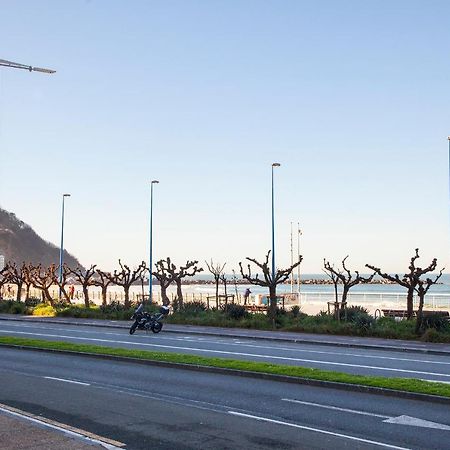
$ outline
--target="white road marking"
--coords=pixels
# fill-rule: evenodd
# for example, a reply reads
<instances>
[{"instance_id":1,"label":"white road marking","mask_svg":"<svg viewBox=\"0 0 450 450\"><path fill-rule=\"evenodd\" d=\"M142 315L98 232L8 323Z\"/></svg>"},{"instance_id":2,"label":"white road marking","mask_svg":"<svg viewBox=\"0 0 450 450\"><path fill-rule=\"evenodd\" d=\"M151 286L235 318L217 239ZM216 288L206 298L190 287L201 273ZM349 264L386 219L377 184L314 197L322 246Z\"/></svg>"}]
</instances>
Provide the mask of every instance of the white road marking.
<instances>
[{"instance_id":1,"label":"white road marking","mask_svg":"<svg viewBox=\"0 0 450 450\"><path fill-rule=\"evenodd\" d=\"M429 421L413 417L403 415L398 417L387 419L382 422L388 423L405 425L437 429L443 430L450 431L450 426L443 424Z\"/></svg>"},{"instance_id":2,"label":"white road marking","mask_svg":"<svg viewBox=\"0 0 450 450\"><path fill-rule=\"evenodd\" d=\"M287 426L300 429L319 433L339 437L345 439L371 444L382 447L399 450L410 450L404 447L400 447L385 443L356 437L354 436L337 433L317 428L306 426L296 424L291 422L287 422L271 419L264 417L241 413L234 411L228 411L229 414L237 416L256 420L266 422Z\"/></svg>"},{"instance_id":3,"label":"white road marking","mask_svg":"<svg viewBox=\"0 0 450 450\"><path fill-rule=\"evenodd\" d=\"M388 423L430 428L445 430L450 430L450 426L443 424L409 416L403 415L396 417L382 415L363 411L344 408L303 401L292 399L282 398L281 400L293 403L333 410L351 413L354 414L370 416L384 419L383 422Z\"/></svg>"},{"instance_id":4,"label":"white road marking","mask_svg":"<svg viewBox=\"0 0 450 450\"><path fill-rule=\"evenodd\" d=\"M259 345L237 341L230 342L227 340L215 340L190 336L185 336L177 338L162 336L158 336L159 339L167 340L171 341L198 342L222 345L231 346L242 346L251 348L255 348L267 350L288 351L304 353L323 354L327 355L364 358L410 362L441 365L450 365L450 362L408 358L361 354L359 353L346 353L333 351L315 350L311 350L299 348L282 347L278 346ZM92 330L86 330L50 327L42 327L38 325L37 328L53 331L60 331L80 333L92 333ZM117 333L101 331L100 333L111 336L123 336L123 333ZM21 325L9 324L7 326L24 328L32 326L29 325ZM146 336L135 336L138 337L146 338Z\"/></svg>"},{"instance_id":5,"label":"white road marking","mask_svg":"<svg viewBox=\"0 0 450 450\"><path fill-rule=\"evenodd\" d=\"M125 444L98 436L60 423L43 418L39 418L32 414L26 413L15 408L12 408L5 405L0 405L0 411L40 425L61 432L66 435L86 441L92 444L97 444L109 450L119 450L126 445ZM114 446L111 442L115 442Z\"/></svg>"},{"instance_id":6,"label":"white road marking","mask_svg":"<svg viewBox=\"0 0 450 450\"><path fill-rule=\"evenodd\" d=\"M437 376L450 378L450 374L437 373L404 369L393 368L374 366L345 363L297 358L247 353L241 352L232 352L210 349L206 349L191 347L183 347L158 344L142 343L134 341L124 341L104 339L51 334L26 332L21 332L17 331L14 333L19 334L46 337L61 338L75 340L101 342L115 344L124 344L137 346L154 347L178 350L191 351L229 355L252 357L264 359L279 360L302 362L324 365L329 365L347 367L361 368L384 371L407 373L422 375ZM10 333L10 331L0 329L0 333Z\"/></svg>"},{"instance_id":7,"label":"white road marking","mask_svg":"<svg viewBox=\"0 0 450 450\"><path fill-rule=\"evenodd\" d=\"M385 419L390 419L393 417L389 416L383 415L356 410L338 407L329 405L325 405L309 402L292 399L282 398L281 400L283 401L311 406L322 408L339 411L352 413L362 415L370 416Z\"/></svg>"},{"instance_id":8,"label":"white road marking","mask_svg":"<svg viewBox=\"0 0 450 450\"><path fill-rule=\"evenodd\" d=\"M90 386L90 383L81 382L67 379L58 378L56 377L45 376L42 378L59 381L76 384L81 385Z\"/></svg>"}]
</instances>

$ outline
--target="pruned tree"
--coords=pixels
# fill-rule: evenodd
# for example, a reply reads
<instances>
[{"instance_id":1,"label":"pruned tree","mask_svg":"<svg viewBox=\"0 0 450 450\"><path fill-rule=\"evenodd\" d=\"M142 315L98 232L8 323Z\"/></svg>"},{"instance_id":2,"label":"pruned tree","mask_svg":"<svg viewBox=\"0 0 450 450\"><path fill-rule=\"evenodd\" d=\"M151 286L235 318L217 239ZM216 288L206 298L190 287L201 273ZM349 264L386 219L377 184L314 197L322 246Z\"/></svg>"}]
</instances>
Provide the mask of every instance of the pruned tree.
<instances>
[{"instance_id":1,"label":"pruned tree","mask_svg":"<svg viewBox=\"0 0 450 450\"><path fill-rule=\"evenodd\" d=\"M198 261L187 261L185 265L178 268L171 261L169 257L166 259L167 269L172 279L176 283L177 289L177 293L178 307L181 309L183 305L182 280L187 277L192 277L199 273L203 271L203 268L197 266Z\"/></svg>"},{"instance_id":2,"label":"pruned tree","mask_svg":"<svg viewBox=\"0 0 450 450\"><path fill-rule=\"evenodd\" d=\"M68 268L70 274L73 275L76 280L80 283L82 287L85 305L86 309L90 307L89 296L89 286L93 285L94 276L96 273L96 265L91 265L89 269L85 269L81 267L78 267L74 269Z\"/></svg>"},{"instance_id":3,"label":"pruned tree","mask_svg":"<svg viewBox=\"0 0 450 450\"><path fill-rule=\"evenodd\" d=\"M16 294L16 300L21 302L23 285L26 284L27 286L27 294L26 298L28 298L29 291L29 287L31 282L28 278L28 267L24 262L19 268L15 262L9 262L5 267L7 271L8 282L12 284L16 285L17 289Z\"/></svg>"},{"instance_id":4,"label":"pruned tree","mask_svg":"<svg viewBox=\"0 0 450 450\"><path fill-rule=\"evenodd\" d=\"M93 277L91 282L93 286L96 286L101 288L102 305L105 306L107 305L107 291L108 287L112 282L112 276L110 272L104 272L97 268L96 273Z\"/></svg>"},{"instance_id":5,"label":"pruned tree","mask_svg":"<svg viewBox=\"0 0 450 450\"><path fill-rule=\"evenodd\" d=\"M425 274L431 272L436 268L437 261L435 258L430 265L424 269L415 266L416 261L419 257L419 249L415 248L415 255L411 258L409 268L408 266L409 272L400 277L398 274L392 275L382 272L381 269L369 264L365 265L372 270L378 275L384 279L400 285L407 289L407 318L412 320L414 313L414 294L421 278Z\"/></svg>"},{"instance_id":6,"label":"pruned tree","mask_svg":"<svg viewBox=\"0 0 450 450\"><path fill-rule=\"evenodd\" d=\"M211 262L209 265L207 261L205 261L205 262L208 268L209 272L213 275L215 283L215 290L216 308L218 308L219 304L219 287L221 276L225 267L226 263L222 265L219 263L214 264L213 260L211 258Z\"/></svg>"},{"instance_id":7,"label":"pruned tree","mask_svg":"<svg viewBox=\"0 0 450 450\"><path fill-rule=\"evenodd\" d=\"M291 273L302 262L303 258L300 254L299 256L299 260L288 268L284 269L276 269L274 276L272 276L272 272L269 266L269 259L271 251L269 250L263 263L259 262L255 259L247 257L246 259L258 267L262 271L263 279L259 278L259 274L257 272L254 276L252 273L250 264L247 265L247 273L244 273L241 261L239 262L240 270L242 278L253 285L257 285L269 288L270 303L268 313L270 318L274 320L276 313L277 301L276 290L278 285L286 281L289 277Z\"/></svg>"},{"instance_id":8,"label":"pruned tree","mask_svg":"<svg viewBox=\"0 0 450 450\"><path fill-rule=\"evenodd\" d=\"M55 278L55 283L58 287L63 297L63 300L67 303L71 303L71 300L69 294L66 289L67 284L69 283L70 267L64 263L62 267L62 270L60 274L59 271L59 266L57 269L57 274Z\"/></svg>"},{"instance_id":9,"label":"pruned tree","mask_svg":"<svg viewBox=\"0 0 450 450\"><path fill-rule=\"evenodd\" d=\"M4 268L0 270L0 299L3 299L3 287L7 284L9 283L9 275L8 264L6 264Z\"/></svg>"},{"instance_id":10,"label":"pruned tree","mask_svg":"<svg viewBox=\"0 0 450 450\"><path fill-rule=\"evenodd\" d=\"M444 267L437 276L433 280L430 278L426 278L426 280L419 280L415 289L417 293L419 298L419 302L417 314L416 327L415 331L419 334L423 329L423 312L424 300L425 296L432 285L436 284L441 277L444 269ZM432 270L435 270L437 265L437 260L435 257L429 267L433 267Z\"/></svg>"},{"instance_id":11,"label":"pruned tree","mask_svg":"<svg viewBox=\"0 0 450 450\"><path fill-rule=\"evenodd\" d=\"M340 318L339 310L338 291L338 285L341 281L339 276L343 274L340 269L336 269L327 262L324 258L324 267L323 271L331 280L333 284L334 288L335 297L334 308L334 314L336 319L339 320Z\"/></svg>"},{"instance_id":12,"label":"pruned tree","mask_svg":"<svg viewBox=\"0 0 450 450\"><path fill-rule=\"evenodd\" d=\"M168 266L170 266L170 258L167 258L167 260L161 259L155 263L156 271L152 273L160 283L161 295L162 303L166 306L170 304L170 300L167 294L167 290L170 285L174 280L171 274L170 274Z\"/></svg>"},{"instance_id":13,"label":"pruned tree","mask_svg":"<svg viewBox=\"0 0 450 450\"><path fill-rule=\"evenodd\" d=\"M48 267L44 268L41 264L35 265L29 264L29 273L33 286L41 290L44 301L48 301L53 307L54 301L50 293L51 286L55 284L57 276L56 273L56 266L53 264Z\"/></svg>"},{"instance_id":14,"label":"pruned tree","mask_svg":"<svg viewBox=\"0 0 450 450\"><path fill-rule=\"evenodd\" d=\"M228 299L227 290L227 286L228 280L225 273L222 273L220 277L220 281L223 283L224 287L225 304L227 304L227 297Z\"/></svg>"},{"instance_id":15,"label":"pruned tree","mask_svg":"<svg viewBox=\"0 0 450 450\"><path fill-rule=\"evenodd\" d=\"M361 283L367 283L371 282L375 274L370 275L369 277L365 277L361 276L359 272L355 270L355 276L353 276L351 272L346 265L347 255L342 261L342 266L343 270L337 269L327 261L324 258L324 269L327 274L334 274L342 285L343 286L341 300L343 309L347 304L347 299L349 291L351 288ZM336 297L337 299L337 284L335 284Z\"/></svg>"},{"instance_id":16,"label":"pruned tree","mask_svg":"<svg viewBox=\"0 0 450 450\"><path fill-rule=\"evenodd\" d=\"M109 278L112 283L123 287L125 296L124 304L125 308L130 308L131 305L129 296L129 292L130 288L140 277L142 272L146 272L146 264L143 260L137 268L133 270L127 265L122 263L120 259L119 260L120 270L114 270L113 274L109 274L105 272L104 275Z\"/></svg>"}]
</instances>

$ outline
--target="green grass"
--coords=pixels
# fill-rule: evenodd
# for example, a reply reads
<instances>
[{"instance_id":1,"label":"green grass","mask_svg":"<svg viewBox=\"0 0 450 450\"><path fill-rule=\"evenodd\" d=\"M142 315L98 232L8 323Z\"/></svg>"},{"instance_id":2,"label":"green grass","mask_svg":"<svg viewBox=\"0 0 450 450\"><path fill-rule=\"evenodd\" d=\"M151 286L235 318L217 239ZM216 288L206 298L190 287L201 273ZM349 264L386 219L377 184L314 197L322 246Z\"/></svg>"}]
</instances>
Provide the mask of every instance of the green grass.
<instances>
[{"instance_id":1,"label":"green grass","mask_svg":"<svg viewBox=\"0 0 450 450\"><path fill-rule=\"evenodd\" d=\"M186 364L198 366L205 366L246 371L289 376L313 380L327 381L390 389L409 392L450 397L450 385L406 378L392 378L369 376L355 375L338 372L308 368L275 364L219 358L211 358L193 355L162 352L157 352L119 348L115 348L84 344L13 337L0 337L0 345L13 345L46 349L79 352L100 355L109 355L133 358L144 360Z\"/></svg>"}]
</instances>

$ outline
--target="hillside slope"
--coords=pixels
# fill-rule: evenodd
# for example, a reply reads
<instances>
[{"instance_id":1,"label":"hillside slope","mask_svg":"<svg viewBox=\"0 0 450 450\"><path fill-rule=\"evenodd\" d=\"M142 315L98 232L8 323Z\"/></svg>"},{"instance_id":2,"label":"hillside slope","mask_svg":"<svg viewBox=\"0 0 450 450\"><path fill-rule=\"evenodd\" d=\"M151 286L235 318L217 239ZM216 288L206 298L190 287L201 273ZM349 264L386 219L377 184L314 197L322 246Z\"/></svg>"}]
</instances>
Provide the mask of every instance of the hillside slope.
<instances>
[{"instance_id":1,"label":"hillside slope","mask_svg":"<svg viewBox=\"0 0 450 450\"><path fill-rule=\"evenodd\" d=\"M42 263L45 267L53 263L59 265L59 248L53 244L42 239L31 227L20 220L14 214L0 208L0 255L4 255L6 261L12 261L20 264L23 262ZM71 267L75 267L80 265L79 261L73 256L64 251L64 262Z\"/></svg>"}]
</instances>

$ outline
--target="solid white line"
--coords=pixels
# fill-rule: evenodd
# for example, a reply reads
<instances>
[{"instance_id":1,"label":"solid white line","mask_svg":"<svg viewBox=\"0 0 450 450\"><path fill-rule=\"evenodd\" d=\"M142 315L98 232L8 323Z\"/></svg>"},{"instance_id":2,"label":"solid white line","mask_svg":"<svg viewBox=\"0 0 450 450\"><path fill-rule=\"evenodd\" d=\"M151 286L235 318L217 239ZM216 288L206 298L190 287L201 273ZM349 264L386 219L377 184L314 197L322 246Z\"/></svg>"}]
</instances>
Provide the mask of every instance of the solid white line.
<instances>
[{"instance_id":1,"label":"solid white line","mask_svg":"<svg viewBox=\"0 0 450 450\"><path fill-rule=\"evenodd\" d=\"M64 427L42 421L36 418L29 416L25 414L20 414L19 412L13 411L7 408L0 407L0 411L29 421L58 431L69 436L77 438L91 443L100 445L109 450L121 450L121 448L94 438L89 437L71 430L64 428Z\"/></svg>"},{"instance_id":2,"label":"solid white line","mask_svg":"<svg viewBox=\"0 0 450 450\"><path fill-rule=\"evenodd\" d=\"M282 398L281 400L283 401L300 404L317 407L322 408L339 411L352 413L362 415L370 416L385 419L392 419L392 416L388 416L356 410L344 408L337 407L328 405L324 405L310 402L303 401L292 399Z\"/></svg>"},{"instance_id":3,"label":"solid white line","mask_svg":"<svg viewBox=\"0 0 450 450\"><path fill-rule=\"evenodd\" d=\"M55 377L45 376L43 378L47 379L60 381L70 383L81 385L90 386L90 383L80 382L72 380L59 378Z\"/></svg>"},{"instance_id":4,"label":"solid white line","mask_svg":"<svg viewBox=\"0 0 450 450\"><path fill-rule=\"evenodd\" d=\"M409 450L411 449L396 446L388 444L381 442L369 440L339 433L332 432L321 429L305 426L299 425L294 423L275 420L263 417L246 414L241 413L233 411L228 411L229 414L233 415L252 419L291 427L305 430L320 433L334 436L355 441L360 442L371 444L383 447L388 448L399 450Z\"/></svg>"},{"instance_id":5,"label":"solid white line","mask_svg":"<svg viewBox=\"0 0 450 450\"><path fill-rule=\"evenodd\" d=\"M287 357L254 354L250 353L236 352L230 352L210 349L206 349L190 347L183 347L157 344L141 343L133 341L123 341L95 338L79 337L63 335L46 334L42 333L22 332L17 331L13 333L20 334L46 337L63 338L76 340L102 342L116 344L124 344L140 346L164 348L177 350L194 351L229 355L244 356L266 359L313 363L314 364L361 368L384 371L408 373L414 374L436 376L446 377L450 378L450 374L446 374L412 370L374 366L343 363L328 361L315 360ZM10 333L10 331L4 330L0 330L0 333Z\"/></svg>"}]
</instances>

